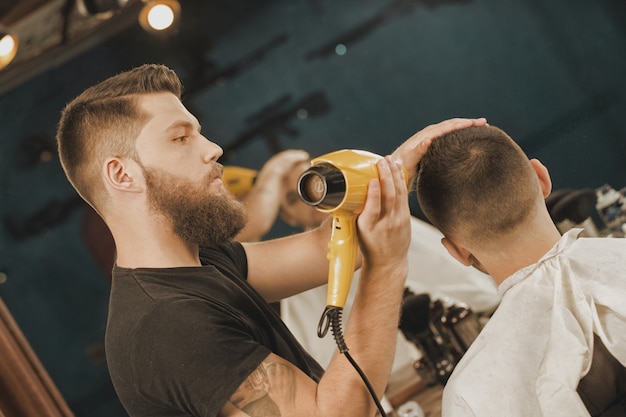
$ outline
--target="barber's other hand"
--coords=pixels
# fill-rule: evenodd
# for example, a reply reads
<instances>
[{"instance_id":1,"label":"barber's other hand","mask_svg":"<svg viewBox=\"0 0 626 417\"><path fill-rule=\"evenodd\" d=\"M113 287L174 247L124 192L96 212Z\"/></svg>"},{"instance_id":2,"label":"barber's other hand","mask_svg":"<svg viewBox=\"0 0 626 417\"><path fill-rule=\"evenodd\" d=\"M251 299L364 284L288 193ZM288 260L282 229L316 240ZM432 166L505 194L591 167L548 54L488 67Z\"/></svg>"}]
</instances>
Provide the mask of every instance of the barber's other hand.
<instances>
[{"instance_id":1,"label":"barber's other hand","mask_svg":"<svg viewBox=\"0 0 626 417\"><path fill-rule=\"evenodd\" d=\"M417 174L417 165L425 153L433 139L443 135L448 132L473 126L482 126L487 124L486 118L467 119L469 118L455 118L443 121L439 123L427 126L409 138L393 152L392 156L394 160L401 162L407 171L409 179L414 179Z\"/></svg>"}]
</instances>

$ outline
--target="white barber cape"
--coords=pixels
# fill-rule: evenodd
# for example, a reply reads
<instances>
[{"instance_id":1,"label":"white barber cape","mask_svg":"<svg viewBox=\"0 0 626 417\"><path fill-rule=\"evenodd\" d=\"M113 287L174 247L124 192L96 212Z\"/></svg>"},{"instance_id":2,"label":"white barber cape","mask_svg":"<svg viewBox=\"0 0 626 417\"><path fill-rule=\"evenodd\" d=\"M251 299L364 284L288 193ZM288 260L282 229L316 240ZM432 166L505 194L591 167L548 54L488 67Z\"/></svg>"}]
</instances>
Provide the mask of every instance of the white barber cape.
<instances>
[{"instance_id":1,"label":"white barber cape","mask_svg":"<svg viewBox=\"0 0 626 417\"><path fill-rule=\"evenodd\" d=\"M487 417L495 416L520 417L557 417L590 416L576 391L579 381L589 370L593 345L593 332L598 335L610 353L626 366L626 239L612 238L578 238L579 228L566 233L555 246L536 264L523 268L505 280L498 288L501 298L500 305L455 369L443 392L442 417L472 416Z\"/></svg>"},{"instance_id":2,"label":"white barber cape","mask_svg":"<svg viewBox=\"0 0 626 417\"><path fill-rule=\"evenodd\" d=\"M411 241L408 254L408 275L406 285L416 294L427 292L434 298L448 298L466 303L476 312L493 311L499 302L497 288L491 277L473 268L462 265L448 253L441 243L442 234L431 225L415 217L411 217ZM319 287L282 300L280 305L282 319L300 342L307 350L323 367L327 366L337 348L331 333L321 340L317 335L317 326L326 305L327 285ZM411 362L415 359L415 351L399 332L395 359L392 371L411 366ZM359 271L354 276L343 316L343 323L346 324L356 291Z\"/></svg>"}]
</instances>

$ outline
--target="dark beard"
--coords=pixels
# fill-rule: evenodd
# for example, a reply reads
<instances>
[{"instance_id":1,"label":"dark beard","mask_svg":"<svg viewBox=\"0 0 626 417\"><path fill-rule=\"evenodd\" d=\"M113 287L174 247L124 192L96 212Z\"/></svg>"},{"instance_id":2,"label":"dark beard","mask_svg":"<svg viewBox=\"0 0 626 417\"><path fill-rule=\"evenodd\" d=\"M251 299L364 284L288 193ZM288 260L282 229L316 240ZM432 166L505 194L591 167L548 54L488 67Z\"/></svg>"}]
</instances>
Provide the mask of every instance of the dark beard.
<instances>
[{"instance_id":1,"label":"dark beard","mask_svg":"<svg viewBox=\"0 0 626 417\"><path fill-rule=\"evenodd\" d=\"M155 168L147 168L142 166L146 182L148 199L153 209L164 215L170 220L173 232L177 234L181 239L188 243L206 247L229 241L242 229L247 220L247 215L244 205L227 192L215 193L210 192L210 183L221 169L217 167L198 183L193 183L183 178L174 176Z\"/></svg>"}]
</instances>

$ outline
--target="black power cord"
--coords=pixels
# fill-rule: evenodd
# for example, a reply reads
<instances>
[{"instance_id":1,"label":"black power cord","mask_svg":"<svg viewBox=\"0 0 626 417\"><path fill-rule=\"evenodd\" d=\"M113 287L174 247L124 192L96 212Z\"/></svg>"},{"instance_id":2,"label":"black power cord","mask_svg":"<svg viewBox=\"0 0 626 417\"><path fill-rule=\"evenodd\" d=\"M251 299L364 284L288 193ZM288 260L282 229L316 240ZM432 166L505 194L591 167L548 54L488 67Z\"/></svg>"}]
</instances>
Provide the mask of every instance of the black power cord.
<instances>
[{"instance_id":1,"label":"black power cord","mask_svg":"<svg viewBox=\"0 0 626 417\"><path fill-rule=\"evenodd\" d=\"M348 348L344 340L343 336L341 323L343 308L332 306L327 306L319 322L317 331L318 337L323 338L327 334L329 327L330 327L340 353L344 354L345 356L361 377L382 417L386 416L386 413L377 397L375 392L368 379L356 362L348 352Z\"/></svg>"}]
</instances>

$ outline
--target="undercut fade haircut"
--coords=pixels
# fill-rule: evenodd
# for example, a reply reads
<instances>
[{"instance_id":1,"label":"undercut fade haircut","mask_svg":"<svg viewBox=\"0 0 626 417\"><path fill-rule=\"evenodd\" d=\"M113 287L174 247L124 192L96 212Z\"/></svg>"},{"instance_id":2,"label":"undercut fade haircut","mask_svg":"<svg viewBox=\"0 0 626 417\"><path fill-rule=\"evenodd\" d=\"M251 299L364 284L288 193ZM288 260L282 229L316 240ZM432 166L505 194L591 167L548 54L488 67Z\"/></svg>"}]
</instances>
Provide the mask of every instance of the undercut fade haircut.
<instances>
[{"instance_id":1,"label":"undercut fade haircut","mask_svg":"<svg viewBox=\"0 0 626 417\"><path fill-rule=\"evenodd\" d=\"M58 150L60 161L68 179L80 196L97 210L107 198L100 171L106 158L112 157L136 159L135 140L150 116L140 110L139 99L142 95L164 92L172 93L180 99L182 92L182 84L176 73L164 65L146 64L111 77L87 89L66 105L62 112L56 135Z\"/></svg>"},{"instance_id":2,"label":"undercut fade haircut","mask_svg":"<svg viewBox=\"0 0 626 417\"><path fill-rule=\"evenodd\" d=\"M502 130L493 126L482 126L463 129L448 133L432 141L418 168L417 187L417 197L422 210L431 223L447 236L485 242L515 229L523 223L532 212L537 196L537 184L534 172L527 157L520 147Z\"/></svg>"}]
</instances>

